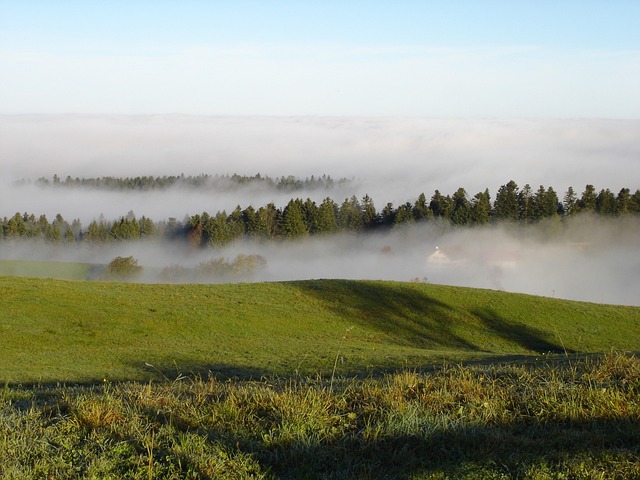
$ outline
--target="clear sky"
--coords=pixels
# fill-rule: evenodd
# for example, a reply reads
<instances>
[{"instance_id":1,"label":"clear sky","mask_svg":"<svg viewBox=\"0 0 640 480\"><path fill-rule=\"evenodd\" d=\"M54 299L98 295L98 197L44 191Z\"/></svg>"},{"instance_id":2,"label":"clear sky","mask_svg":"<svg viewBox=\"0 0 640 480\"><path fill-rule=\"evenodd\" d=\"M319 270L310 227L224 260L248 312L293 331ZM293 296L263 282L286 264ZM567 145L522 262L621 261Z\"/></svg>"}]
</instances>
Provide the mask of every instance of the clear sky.
<instances>
[{"instance_id":1,"label":"clear sky","mask_svg":"<svg viewBox=\"0 0 640 480\"><path fill-rule=\"evenodd\" d=\"M53 0L0 0L0 114L46 113L179 113L217 115L288 115L558 117L640 118L640 0L575 0L499 1L495 0L281 1Z\"/></svg>"}]
</instances>

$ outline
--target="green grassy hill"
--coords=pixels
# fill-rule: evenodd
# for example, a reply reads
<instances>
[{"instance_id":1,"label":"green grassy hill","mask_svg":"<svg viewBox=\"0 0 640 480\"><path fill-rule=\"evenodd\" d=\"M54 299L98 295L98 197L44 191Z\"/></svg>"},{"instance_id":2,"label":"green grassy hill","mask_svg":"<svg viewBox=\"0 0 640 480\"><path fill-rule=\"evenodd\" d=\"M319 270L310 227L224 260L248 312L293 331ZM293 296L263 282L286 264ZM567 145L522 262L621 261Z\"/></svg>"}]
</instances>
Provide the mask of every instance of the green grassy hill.
<instances>
[{"instance_id":1,"label":"green grassy hill","mask_svg":"<svg viewBox=\"0 0 640 480\"><path fill-rule=\"evenodd\" d=\"M420 368L444 361L491 360L507 356L599 352L615 350L636 350L640 344L640 308L592 304L501 292L415 283L330 280L251 284L198 285L158 285L67 281L0 276L0 379L7 382L76 382L126 379L141 380L162 376L174 378L180 374L212 372L222 376L249 376L323 373L358 374L405 367Z\"/></svg>"}]
</instances>

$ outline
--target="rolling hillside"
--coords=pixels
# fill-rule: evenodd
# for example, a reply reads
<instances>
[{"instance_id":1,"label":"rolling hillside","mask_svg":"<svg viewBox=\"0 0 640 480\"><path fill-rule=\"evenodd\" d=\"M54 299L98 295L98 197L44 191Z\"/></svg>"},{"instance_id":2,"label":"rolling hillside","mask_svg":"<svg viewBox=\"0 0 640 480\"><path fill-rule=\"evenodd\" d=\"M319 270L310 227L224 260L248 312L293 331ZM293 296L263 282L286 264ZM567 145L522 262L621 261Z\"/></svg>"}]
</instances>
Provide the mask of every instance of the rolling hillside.
<instances>
[{"instance_id":1,"label":"rolling hillside","mask_svg":"<svg viewBox=\"0 0 640 480\"><path fill-rule=\"evenodd\" d=\"M223 377L306 374L367 374L398 368L421 368L445 361L479 360L486 361L522 356L600 352L637 349L640 344L640 308L591 304L501 292L426 284L366 281L324 280L253 284L198 285L158 285L67 281L0 276L0 379L7 382L76 382L126 379L175 378L181 374L210 372Z\"/></svg>"}]
</instances>

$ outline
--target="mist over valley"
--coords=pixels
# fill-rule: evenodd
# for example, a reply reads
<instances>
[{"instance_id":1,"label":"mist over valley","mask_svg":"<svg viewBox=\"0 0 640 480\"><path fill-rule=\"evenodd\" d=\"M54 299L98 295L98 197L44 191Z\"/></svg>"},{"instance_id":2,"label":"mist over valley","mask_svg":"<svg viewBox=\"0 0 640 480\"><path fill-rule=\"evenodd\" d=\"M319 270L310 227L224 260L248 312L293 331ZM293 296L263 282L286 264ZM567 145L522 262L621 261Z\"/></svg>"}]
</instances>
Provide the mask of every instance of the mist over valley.
<instances>
[{"instance_id":1,"label":"mist over valley","mask_svg":"<svg viewBox=\"0 0 640 480\"><path fill-rule=\"evenodd\" d=\"M587 184L616 193L623 188L637 189L634 179L640 178L640 120L520 120L316 117L203 117L179 115L135 116L4 116L0 116L0 153L3 169L0 204L4 218L24 211L52 219L61 214L67 222L78 219L84 228L95 219L114 221L131 213L164 223L171 218L181 222L201 212L230 214L237 206L258 208L271 203L281 211L293 197L319 204L328 196L338 204L349 198L371 197L379 213L389 202L396 208L424 194L428 200L436 190L447 196L464 187L468 199L488 188L493 203L498 189L510 180L523 185L553 187L561 203L568 187L572 186L579 197ZM574 219L542 220L534 225L512 226L497 224L456 228L439 219L367 233L319 235L301 239L268 241L237 239L227 245L198 249L161 239L110 242L100 245L53 246L40 242L0 242L1 260L40 260L105 264L116 256L134 256L145 270L139 281L162 282L161 270L175 264L191 270L212 259L222 258L230 262L239 255L254 255L266 259L263 267L244 275L207 281L265 281L322 278L376 279L428 282L486 288L596 302L639 305L640 292L637 280L640 270L640 226L637 215L614 218L578 214ZM275 178L293 176L301 180L329 175L334 183L313 188L280 189L254 182L191 189L178 184L161 189L114 189L79 187L59 188L36 181L40 178L81 178L183 175L259 175ZM203 281L189 276L183 281Z\"/></svg>"}]
</instances>

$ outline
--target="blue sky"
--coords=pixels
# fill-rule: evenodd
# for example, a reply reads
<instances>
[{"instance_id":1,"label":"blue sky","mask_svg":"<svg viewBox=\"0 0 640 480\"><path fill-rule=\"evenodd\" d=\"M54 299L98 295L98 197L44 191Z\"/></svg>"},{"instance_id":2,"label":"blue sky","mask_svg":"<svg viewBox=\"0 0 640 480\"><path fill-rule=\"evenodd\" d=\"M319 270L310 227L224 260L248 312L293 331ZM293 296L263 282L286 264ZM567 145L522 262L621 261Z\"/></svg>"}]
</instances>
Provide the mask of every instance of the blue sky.
<instances>
[{"instance_id":1,"label":"blue sky","mask_svg":"<svg viewBox=\"0 0 640 480\"><path fill-rule=\"evenodd\" d=\"M362 1L96 1L60 1L0 0L0 113L185 113L215 115L296 115L534 117L579 117L640 118L640 35L640 1L630 1Z\"/></svg>"}]
</instances>

